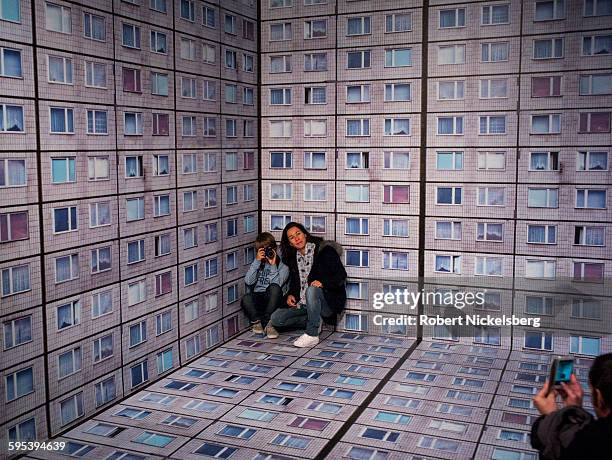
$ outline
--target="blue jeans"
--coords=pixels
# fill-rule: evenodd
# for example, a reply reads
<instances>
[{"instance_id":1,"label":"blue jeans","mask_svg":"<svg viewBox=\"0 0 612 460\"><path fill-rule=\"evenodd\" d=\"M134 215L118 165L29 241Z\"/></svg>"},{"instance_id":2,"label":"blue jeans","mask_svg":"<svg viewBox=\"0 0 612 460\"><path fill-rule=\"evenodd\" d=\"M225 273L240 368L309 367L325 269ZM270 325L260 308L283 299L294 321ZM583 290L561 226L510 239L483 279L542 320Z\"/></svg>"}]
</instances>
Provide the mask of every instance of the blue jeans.
<instances>
[{"instance_id":1,"label":"blue jeans","mask_svg":"<svg viewBox=\"0 0 612 460\"><path fill-rule=\"evenodd\" d=\"M308 286L306 293L306 305L299 308L278 308L271 316L270 321L273 326L283 329L301 329L305 328L307 334L311 336L319 336L319 326L321 322L321 316L330 316L334 314L325 300L323 289L318 287Z\"/></svg>"},{"instance_id":2,"label":"blue jeans","mask_svg":"<svg viewBox=\"0 0 612 460\"><path fill-rule=\"evenodd\" d=\"M277 283L271 283L264 292L250 292L244 295L241 302L241 305L246 315L252 324L260 320L264 328L269 320L271 315L280 305L282 301L282 289Z\"/></svg>"}]
</instances>

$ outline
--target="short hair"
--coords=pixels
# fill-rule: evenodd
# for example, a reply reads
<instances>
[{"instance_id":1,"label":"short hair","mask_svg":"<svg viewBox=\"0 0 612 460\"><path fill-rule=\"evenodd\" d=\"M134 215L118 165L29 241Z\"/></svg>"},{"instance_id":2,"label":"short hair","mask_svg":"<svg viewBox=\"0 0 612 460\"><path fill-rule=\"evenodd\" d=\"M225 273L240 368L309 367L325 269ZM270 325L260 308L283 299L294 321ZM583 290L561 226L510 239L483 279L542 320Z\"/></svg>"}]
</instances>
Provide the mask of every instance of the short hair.
<instances>
[{"instance_id":1,"label":"short hair","mask_svg":"<svg viewBox=\"0 0 612 460\"><path fill-rule=\"evenodd\" d=\"M612 353L606 353L608 354L603 354L596 357L589 371L589 381L594 388L600 391L606 406L612 409Z\"/></svg>"},{"instance_id":2,"label":"short hair","mask_svg":"<svg viewBox=\"0 0 612 460\"><path fill-rule=\"evenodd\" d=\"M255 243L255 247L256 251L262 248L271 247L276 250L277 244L274 235L268 232L261 232L256 238Z\"/></svg>"}]
</instances>

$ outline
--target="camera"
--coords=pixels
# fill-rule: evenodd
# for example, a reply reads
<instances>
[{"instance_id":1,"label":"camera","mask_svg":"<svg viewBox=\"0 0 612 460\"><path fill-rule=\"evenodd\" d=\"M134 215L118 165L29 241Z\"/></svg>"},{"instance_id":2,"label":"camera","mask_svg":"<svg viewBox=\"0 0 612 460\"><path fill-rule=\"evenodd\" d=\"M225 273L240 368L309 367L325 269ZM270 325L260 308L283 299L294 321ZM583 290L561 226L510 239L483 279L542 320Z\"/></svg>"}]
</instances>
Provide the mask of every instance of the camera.
<instances>
[{"instance_id":1,"label":"camera","mask_svg":"<svg viewBox=\"0 0 612 460\"><path fill-rule=\"evenodd\" d=\"M275 255L276 255L275 250L274 248L270 247L266 247L264 251L266 259L274 259Z\"/></svg>"}]
</instances>

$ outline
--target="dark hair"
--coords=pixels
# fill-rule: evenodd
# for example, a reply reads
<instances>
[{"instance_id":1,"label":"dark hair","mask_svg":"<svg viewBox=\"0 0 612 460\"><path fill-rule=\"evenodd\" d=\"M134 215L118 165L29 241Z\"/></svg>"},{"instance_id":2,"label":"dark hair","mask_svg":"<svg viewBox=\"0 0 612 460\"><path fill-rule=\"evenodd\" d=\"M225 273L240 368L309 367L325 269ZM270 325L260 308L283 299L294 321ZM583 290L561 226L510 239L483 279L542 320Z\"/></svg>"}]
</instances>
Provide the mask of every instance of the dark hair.
<instances>
[{"instance_id":1,"label":"dark hair","mask_svg":"<svg viewBox=\"0 0 612 460\"><path fill-rule=\"evenodd\" d=\"M603 401L607 407L612 409L612 353L606 353L608 354L603 354L596 357L589 371L589 381L594 389L599 389L603 398Z\"/></svg>"},{"instance_id":2,"label":"dark hair","mask_svg":"<svg viewBox=\"0 0 612 460\"><path fill-rule=\"evenodd\" d=\"M312 235L301 223L295 222L290 222L283 229L281 238L280 247L283 260L287 261L295 259L297 250L293 247L291 245L288 238L287 233L290 228L297 227L305 236L307 242L312 242L318 245L323 239Z\"/></svg>"},{"instance_id":3,"label":"dark hair","mask_svg":"<svg viewBox=\"0 0 612 460\"><path fill-rule=\"evenodd\" d=\"M255 244L255 249L256 251L262 248L271 247L276 250L277 244L274 235L268 232L262 232L256 237Z\"/></svg>"}]
</instances>

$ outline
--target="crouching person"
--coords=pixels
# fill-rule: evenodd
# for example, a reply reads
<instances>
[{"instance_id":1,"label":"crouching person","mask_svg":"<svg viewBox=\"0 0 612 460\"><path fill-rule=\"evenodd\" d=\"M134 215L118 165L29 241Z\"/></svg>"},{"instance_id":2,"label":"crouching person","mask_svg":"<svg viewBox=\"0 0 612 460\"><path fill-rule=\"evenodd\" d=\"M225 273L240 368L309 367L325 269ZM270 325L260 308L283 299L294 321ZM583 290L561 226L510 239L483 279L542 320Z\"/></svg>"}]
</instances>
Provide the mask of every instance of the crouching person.
<instances>
[{"instance_id":1,"label":"crouching person","mask_svg":"<svg viewBox=\"0 0 612 460\"><path fill-rule=\"evenodd\" d=\"M289 272L288 268L281 260L277 253L277 244L273 235L264 231L256 237L255 244L256 256L245 276L245 282L247 286L247 291L241 302L242 307L250 322L252 331L260 334L265 333L268 338L277 338L278 334L269 321L272 314L282 303L283 298L288 289L288 282Z\"/></svg>"},{"instance_id":2,"label":"crouching person","mask_svg":"<svg viewBox=\"0 0 612 460\"><path fill-rule=\"evenodd\" d=\"M284 307L274 311L270 321L274 327L290 329L305 329L305 333L292 344L299 348L315 346L319 341L322 320L330 324L335 324L337 314L344 309L346 301L345 283L347 275L341 260L342 248L338 243L313 236L300 223L290 222L283 230L281 244L283 260L289 268L289 290Z\"/></svg>"}]
</instances>

